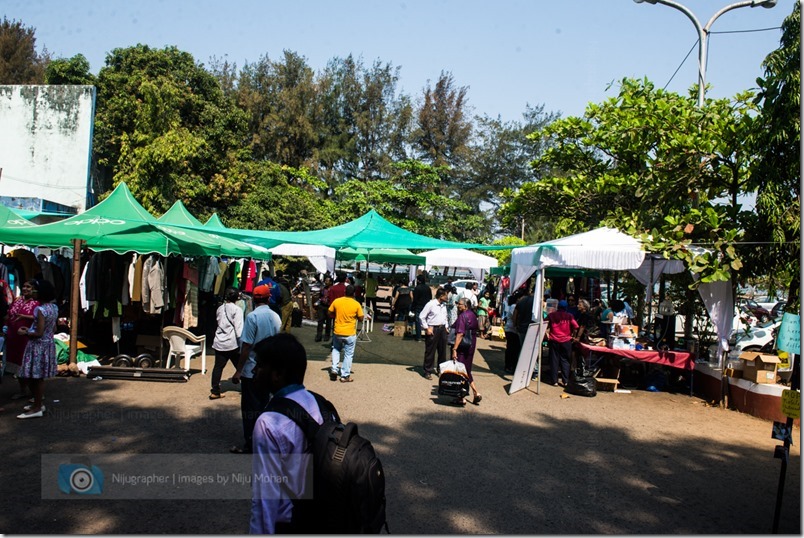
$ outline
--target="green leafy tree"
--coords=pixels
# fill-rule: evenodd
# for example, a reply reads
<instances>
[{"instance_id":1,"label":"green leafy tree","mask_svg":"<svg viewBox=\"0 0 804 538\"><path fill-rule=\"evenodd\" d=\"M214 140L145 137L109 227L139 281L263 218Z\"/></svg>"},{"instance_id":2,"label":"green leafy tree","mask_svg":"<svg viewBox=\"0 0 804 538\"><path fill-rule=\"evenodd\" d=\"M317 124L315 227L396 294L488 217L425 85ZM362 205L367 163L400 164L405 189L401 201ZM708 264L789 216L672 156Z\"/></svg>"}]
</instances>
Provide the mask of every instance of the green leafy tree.
<instances>
[{"instance_id":1,"label":"green leafy tree","mask_svg":"<svg viewBox=\"0 0 804 538\"><path fill-rule=\"evenodd\" d=\"M95 85L95 77L90 71L90 65L86 57L81 54L77 54L71 58L61 59L55 59L49 62L45 70L45 84L58 85Z\"/></svg>"},{"instance_id":2,"label":"green leafy tree","mask_svg":"<svg viewBox=\"0 0 804 538\"><path fill-rule=\"evenodd\" d=\"M800 234L801 123L800 118L801 4L796 1L793 12L783 22L780 47L768 55L763 63L766 75L757 81L760 89L756 101L760 108L756 133L751 145L757 156L751 179L751 187L756 188L756 218L747 226L749 240L760 244L753 248L744 249L752 261L749 267L753 276L770 275L774 281L782 280L789 283L788 303L790 311L797 311L799 303Z\"/></svg>"},{"instance_id":3,"label":"green leafy tree","mask_svg":"<svg viewBox=\"0 0 804 538\"><path fill-rule=\"evenodd\" d=\"M531 137L545 139L549 147L533 165L551 171L551 175L534 183L526 184L503 205L501 216L504 222L524 217L529 221L553 223L556 237L604 225L618 227L655 244L655 249L681 259L701 270L701 281L725 280L742 266L733 244L739 239L744 213L736 202L737 195L745 192L751 155L743 142L753 129L750 93L739 94L734 100L708 100L704 108L697 107L693 96L683 96L657 89L648 81L623 79L618 95L599 105L590 103L583 117L571 117L555 121ZM692 246L703 246L717 251L715 255L700 257Z\"/></svg>"},{"instance_id":4,"label":"green leafy tree","mask_svg":"<svg viewBox=\"0 0 804 538\"><path fill-rule=\"evenodd\" d=\"M0 84L9 85L43 84L45 69L50 59L49 53L44 48L41 54L36 52L36 44L35 29L31 27L25 27L21 21L10 20L4 16L0 26Z\"/></svg>"},{"instance_id":5,"label":"green leafy tree","mask_svg":"<svg viewBox=\"0 0 804 538\"><path fill-rule=\"evenodd\" d=\"M226 99L215 77L194 61L192 56L173 47L155 50L144 45L114 50L107 56L106 66L100 70L97 83L98 92L94 142L100 193L125 180L134 195L149 210L157 215L169 208L175 200L181 199L193 213L203 214L214 208L217 200L234 200L243 190L244 177L234 173L239 162L250 157L246 143L246 117L231 100Z\"/></svg>"},{"instance_id":6,"label":"green leafy tree","mask_svg":"<svg viewBox=\"0 0 804 538\"><path fill-rule=\"evenodd\" d=\"M358 180L350 180L335 188L334 199L342 223L362 215L373 208L389 221L410 231L432 237L467 242L482 242L491 235L481 227L484 222L483 217L473 213L469 207L461 201L440 194L439 186L446 168L433 166L413 159L393 164L394 174L389 180L376 180L368 183Z\"/></svg>"},{"instance_id":7,"label":"green leafy tree","mask_svg":"<svg viewBox=\"0 0 804 538\"><path fill-rule=\"evenodd\" d=\"M317 193L327 185L312 175L305 169L298 169L266 161L255 161L243 165L249 180L247 190L236 203L221 209L221 218L228 226L237 228L284 231L299 231L325 228L335 224L331 216L338 212L331 202L321 199Z\"/></svg>"}]
</instances>

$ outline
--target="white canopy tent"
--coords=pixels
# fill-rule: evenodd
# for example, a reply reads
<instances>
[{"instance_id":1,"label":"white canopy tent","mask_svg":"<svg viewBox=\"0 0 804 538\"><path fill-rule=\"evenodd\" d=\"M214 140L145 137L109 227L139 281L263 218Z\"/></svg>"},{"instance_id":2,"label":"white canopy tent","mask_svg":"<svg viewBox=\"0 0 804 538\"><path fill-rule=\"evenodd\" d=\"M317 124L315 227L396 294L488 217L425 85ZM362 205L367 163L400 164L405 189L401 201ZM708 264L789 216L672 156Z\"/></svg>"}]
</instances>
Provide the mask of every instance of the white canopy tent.
<instances>
[{"instance_id":1,"label":"white canopy tent","mask_svg":"<svg viewBox=\"0 0 804 538\"><path fill-rule=\"evenodd\" d=\"M307 257L311 264L315 267L318 272L323 273L329 271L334 274L336 252L334 248L321 245L285 243L269 249L273 255L298 256Z\"/></svg>"},{"instance_id":2,"label":"white canopy tent","mask_svg":"<svg viewBox=\"0 0 804 538\"><path fill-rule=\"evenodd\" d=\"M552 241L512 249L510 277L512 289L519 288L536 270L540 271L536 284L536 292L540 298L544 280L543 270L550 266L573 267L600 270L629 270L641 282L651 288L661 273L673 274L684 270L680 261L659 260L647 258L638 240L615 229L604 227ZM700 284L699 292L717 331L719 344L718 351L721 358L728 350L728 338L733 315L733 299L729 282L714 282ZM538 325L542 320L542 301L534 300L533 317ZM515 388L513 383L509 394L526 386L528 382ZM515 376L529 381L530 376L528 371L526 376ZM541 347L540 341L536 344Z\"/></svg>"},{"instance_id":3,"label":"white canopy tent","mask_svg":"<svg viewBox=\"0 0 804 538\"><path fill-rule=\"evenodd\" d=\"M573 267L599 270L627 270L639 268L643 262L645 255L640 243L634 238L615 229L603 227L590 231L533 245L513 249L511 257L511 289L517 289L536 271L549 266Z\"/></svg>"},{"instance_id":4,"label":"white canopy tent","mask_svg":"<svg viewBox=\"0 0 804 538\"><path fill-rule=\"evenodd\" d=\"M482 281L491 267L497 267L498 263L497 259L493 257L484 255L467 250L459 249L437 249L421 253L420 255L426 257L426 269L430 270L433 266L446 267L468 268L476 280Z\"/></svg>"}]
</instances>

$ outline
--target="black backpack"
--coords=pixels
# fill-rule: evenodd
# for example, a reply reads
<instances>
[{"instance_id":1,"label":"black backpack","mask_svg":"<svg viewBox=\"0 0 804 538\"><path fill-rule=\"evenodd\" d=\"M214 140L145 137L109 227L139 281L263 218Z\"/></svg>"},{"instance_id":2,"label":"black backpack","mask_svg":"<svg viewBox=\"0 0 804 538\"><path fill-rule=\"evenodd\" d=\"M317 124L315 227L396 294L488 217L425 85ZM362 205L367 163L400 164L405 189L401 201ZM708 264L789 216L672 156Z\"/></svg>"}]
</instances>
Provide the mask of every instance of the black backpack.
<instances>
[{"instance_id":1,"label":"black backpack","mask_svg":"<svg viewBox=\"0 0 804 538\"><path fill-rule=\"evenodd\" d=\"M303 495L304 499L294 499L290 528L284 528L284 532L308 534L344 534L379 533L384 526L388 533L386 517L385 478L382 466L370 442L358 434L358 427L355 423L342 424L338 413L330 402L318 394L310 391L316 400L324 421L320 426L301 405L289 398L273 398L264 410L283 414L295 422L305 434L308 448L313 456L313 496Z\"/></svg>"}]
</instances>

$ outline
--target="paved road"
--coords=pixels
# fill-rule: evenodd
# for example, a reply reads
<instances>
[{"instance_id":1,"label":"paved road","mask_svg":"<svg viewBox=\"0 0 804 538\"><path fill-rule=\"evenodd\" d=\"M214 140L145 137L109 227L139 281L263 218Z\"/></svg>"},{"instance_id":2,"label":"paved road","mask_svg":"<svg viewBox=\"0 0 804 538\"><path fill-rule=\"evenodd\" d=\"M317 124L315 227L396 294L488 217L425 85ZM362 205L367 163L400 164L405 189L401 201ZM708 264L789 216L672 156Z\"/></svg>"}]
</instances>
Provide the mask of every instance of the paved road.
<instances>
[{"instance_id":1,"label":"paved road","mask_svg":"<svg viewBox=\"0 0 804 538\"><path fill-rule=\"evenodd\" d=\"M753 417L711 407L684 394L633 392L629 394L600 393L594 398L561 398L561 389L543 385L540 395L529 389L508 397L508 378L502 375L503 343L480 341L474 372L484 398L481 405L456 408L437 396L434 384L420 376L424 344L386 335L378 322L369 342L358 344L353 384L331 383L326 375L328 348L313 341L314 327L293 329L308 349L309 361L306 385L334 401L344 419L360 424L360 432L373 442L386 468L389 524L393 534L560 534L673 534L770 533L780 465L772 456L776 441L770 438L771 424ZM2 508L0 530L7 533L246 533L249 507L248 500L164 500L156 489L152 499L130 501L80 498L42 500L40 463L42 454L186 454L191 465L197 454L227 454L228 447L240 440L239 396L234 385L225 382L226 398L214 401L207 400L209 376L195 375L185 384L57 378L46 386L50 415L42 420L16 421L19 403L8 400L16 388L8 376L0 386L0 433L3 439ZM781 531L801 534L800 432L797 428L787 481Z\"/></svg>"}]
</instances>

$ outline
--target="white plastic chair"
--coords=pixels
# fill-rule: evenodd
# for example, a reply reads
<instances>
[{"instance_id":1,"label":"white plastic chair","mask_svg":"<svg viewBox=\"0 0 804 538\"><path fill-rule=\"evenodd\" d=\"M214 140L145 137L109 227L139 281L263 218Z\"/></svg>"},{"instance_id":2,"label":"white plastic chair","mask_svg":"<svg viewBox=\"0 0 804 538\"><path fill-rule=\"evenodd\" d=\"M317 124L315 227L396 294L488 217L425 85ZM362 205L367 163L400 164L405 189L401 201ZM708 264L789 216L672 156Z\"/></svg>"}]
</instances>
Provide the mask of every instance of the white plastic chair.
<instances>
[{"instance_id":1,"label":"white plastic chair","mask_svg":"<svg viewBox=\"0 0 804 538\"><path fill-rule=\"evenodd\" d=\"M184 357L184 369L189 371L190 360L200 354L202 363L201 370L202 375L205 375L206 369L206 336L198 336L183 328L175 326L167 326L162 329L162 337L168 341L170 348L166 361L166 368L170 368L172 360L175 356L177 363Z\"/></svg>"}]
</instances>

